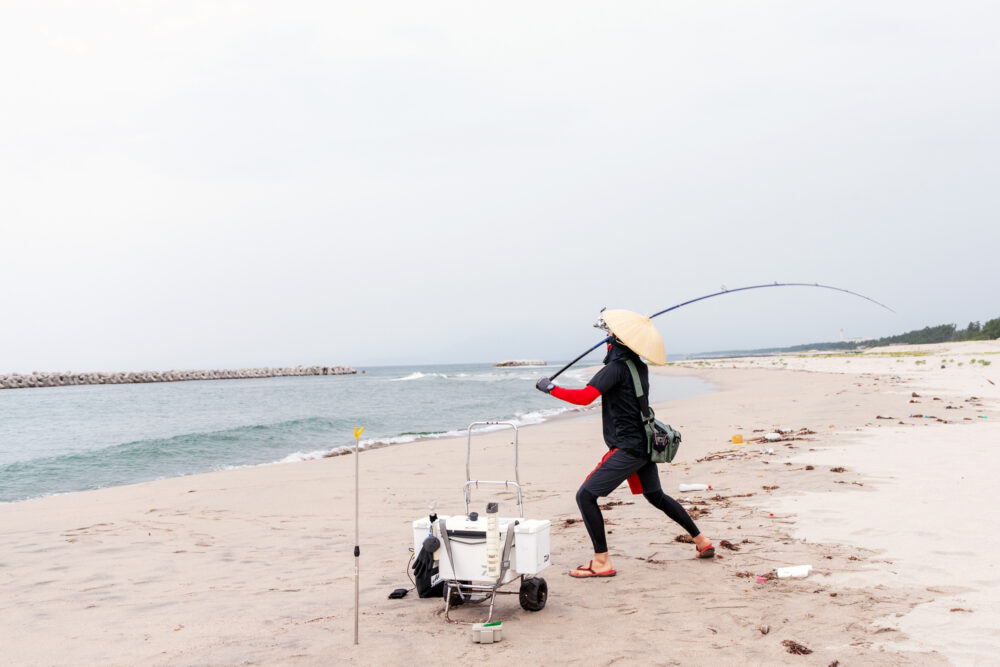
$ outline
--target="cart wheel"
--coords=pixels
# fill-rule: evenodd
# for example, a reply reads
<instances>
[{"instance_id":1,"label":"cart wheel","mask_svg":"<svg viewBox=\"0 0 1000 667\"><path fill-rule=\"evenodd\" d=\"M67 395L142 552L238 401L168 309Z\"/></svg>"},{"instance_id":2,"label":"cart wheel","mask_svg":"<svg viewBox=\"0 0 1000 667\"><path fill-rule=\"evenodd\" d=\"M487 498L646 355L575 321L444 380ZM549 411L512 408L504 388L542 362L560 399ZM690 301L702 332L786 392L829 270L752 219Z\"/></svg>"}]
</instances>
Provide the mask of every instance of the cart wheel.
<instances>
[{"instance_id":1,"label":"cart wheel","mask_svg":"<svg viewBox=\"0 0 1000 667\"><path fill-rule=\"evenodd\" d=\"M544 579L539 577L524 579L520 587L519 596L520 606L527 611L539 611L544 608L547 600L547 585Z\"/></svg>"},{"instance_id":2,"label":"cart wheel","mask_svg":"<svg viewBox=\"0 0 1000 667\"><path fill-rule=\"evenodd\" d=\"M449 605L452 607L456 607L462 605L465 601L462 594L455 589L451 589L449 593Z\"/></svg>"}]
</instances>

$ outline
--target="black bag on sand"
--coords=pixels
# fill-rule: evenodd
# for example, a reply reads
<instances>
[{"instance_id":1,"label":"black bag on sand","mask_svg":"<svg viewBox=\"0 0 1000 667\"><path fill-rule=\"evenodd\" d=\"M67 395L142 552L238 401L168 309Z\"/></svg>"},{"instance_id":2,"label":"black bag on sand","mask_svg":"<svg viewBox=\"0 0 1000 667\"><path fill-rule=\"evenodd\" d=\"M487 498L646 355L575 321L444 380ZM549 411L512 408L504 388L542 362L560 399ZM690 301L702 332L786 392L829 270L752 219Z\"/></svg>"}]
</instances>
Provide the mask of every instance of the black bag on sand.
<instances>
[{"instance_id":1,"label":"black bag on sand","mask_svg":"<svg viewBox=\"0 0 1000 667\"><path fill-rule=\"evenodd\" d=\"M643 425L646 433L647 443L647 451L651 459L655 463L671 462L675 457L682 438L680 432L670 426L655 419L655 413L649 405L648 398L643 392L640 379L637 370L633 361L629 358L626 363L630 371L641 412Z\"/></svg>"}]
</instances>

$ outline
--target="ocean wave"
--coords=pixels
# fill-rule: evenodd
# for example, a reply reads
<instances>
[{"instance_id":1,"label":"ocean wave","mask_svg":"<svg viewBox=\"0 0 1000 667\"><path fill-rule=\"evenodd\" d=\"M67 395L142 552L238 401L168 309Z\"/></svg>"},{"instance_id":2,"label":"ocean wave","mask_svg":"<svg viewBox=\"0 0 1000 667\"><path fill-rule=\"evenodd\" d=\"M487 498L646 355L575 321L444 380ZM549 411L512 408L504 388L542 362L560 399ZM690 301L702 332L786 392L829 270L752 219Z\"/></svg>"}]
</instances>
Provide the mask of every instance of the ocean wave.
<instances>
[{"instance_id":1,"label":"ocean wave","mask_svg":"<svg viewBox=\"0 0 1000 667\"><path fill-rule=\"evenodd\" d=\"M475 435L507 429L507 423L512 423L519 428L543 423L563 414L586 411L587 407L571 406L517 413L514 417L494 420L499 423L477 426L474 430ZM358 446L359 451L415 442L419 440L432 440L450 438L467 437L468 428L463 429L440 432L408 432L393 436L367 439L359 441ZM309 452L298 451L270 464L292 463L351 454L355 449L354 445L345 445L326 450L317 450Z\"/></svg>"},{"instance_id":2,"label":"ocean wave","mask_svg":"<svg viewBox=\"0 0 1000 667\"><path fill-rule=\"evenodd\" d=\"M0 499L0 503L66 491L93 489L224 469L231 466L233 461L245 460L251 450L256 451L257 464L266 461L261 452L276 447L289 438L301 438L328 432L338 424L326 418L311 417L268 424L253 424L215 431L186 433L164 438L154 438L115 444L85 451L28 459L0 465L0 476L8 482ZM37 480L46 480L47 493L39 495Z\"/></svg>"},{"instance_id":3,"label":"ocean wave","mask_svg":"<svg viewBox=\"0 0 1000 667\"><path fill-rule=\"evenodd\" d=\"M326 450L316 450L309 452L301 452L301 451L290 454L279 460L273 463L277 464L294 463L326 457L330 452ZM346 450L346 447L341 447L337 450ZM233 466L230 468L245 467L247 466Z\"/></svg>"},{"instance_id":4,"label":"ocean wave","mask_svg":"<svg viewBox=\"0 0 1000 667\"><path fill-rule=\"evenodd\" d=\"M469 374L463 373L448 376L448 379L453 379L477 382L506 382L513 381L536 382L543 374L528 374L523 372L515 373L502 373L498 372Z\"/></svg>"},{"instance_id":5,"label":"ocean wave","mask_svg":"<svg viewBox=\"0 0 1000 667\"><path fill-rule=\"evenodd\" d=\"M516 419L519 426L523 426L543 423L560 415L573 412L581 412L587 410L587 407L574 406L574 407L557 408L540 410L519 414Z\"/></svg>"},{"instance_id":6,"label":"ocean wave","mask_svg":"<svg viewBox=\"0 0 1000 667\"><path fill-rule=\"evenodd\" d=\"M542 367L520 368L515 369L503 368L477 373L464 372L452 373L426 372L416 371L405 376L389 379L390 382L400 382L427 379L438 379L488 383L520 381L533 383L546 374L545 368L557 368L554 366ZM562 376L565 382L572 384L584 382L590 378L590 372L586 370L573 369Z\"/></svg>"},{"instance_id":7,"label":"ocean wave","mask_svg":"<svg viewBox=\"0 0 1000 667\"><path fill-rule=\"evenodd\" d=\"M417 380L427 378L447 378L447 375L440 373L425 373L417 371L403 377L395 378L390 378L389 381L396 382Z\"/></svg>"}]
</instances>

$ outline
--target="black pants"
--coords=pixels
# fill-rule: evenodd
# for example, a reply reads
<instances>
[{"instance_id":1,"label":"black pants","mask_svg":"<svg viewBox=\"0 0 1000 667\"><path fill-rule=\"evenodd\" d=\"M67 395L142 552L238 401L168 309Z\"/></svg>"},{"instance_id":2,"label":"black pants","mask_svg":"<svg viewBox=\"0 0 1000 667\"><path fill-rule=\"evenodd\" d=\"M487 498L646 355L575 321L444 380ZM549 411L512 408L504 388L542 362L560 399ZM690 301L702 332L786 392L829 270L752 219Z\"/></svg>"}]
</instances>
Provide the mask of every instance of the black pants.
<instances>
[{"instance_id":1,"label":"black pants","mask_svg":"<svg viewBox=\"0 0 1000 667\"><path fill-rule=\"evenodd\" d=\"M694 538L701 533L692 519L677 501L663 493L656 465L646 458L621 449L610 450L580 488L576 497L584 522L593 544L594 553L608 552L603 517L597 502L597 498L609 495L627 479L634 493L642 493L646 500L684 528Z\"/></svg>"}]
</instances>

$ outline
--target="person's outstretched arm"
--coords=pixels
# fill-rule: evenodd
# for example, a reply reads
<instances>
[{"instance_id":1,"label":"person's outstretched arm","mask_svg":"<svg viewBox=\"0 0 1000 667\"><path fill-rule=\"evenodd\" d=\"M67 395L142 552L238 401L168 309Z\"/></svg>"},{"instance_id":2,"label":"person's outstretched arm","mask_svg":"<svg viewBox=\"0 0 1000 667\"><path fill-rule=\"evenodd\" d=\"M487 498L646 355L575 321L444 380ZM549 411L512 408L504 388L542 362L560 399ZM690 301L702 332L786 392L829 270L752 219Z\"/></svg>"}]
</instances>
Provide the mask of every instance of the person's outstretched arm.
<instances>
[{"instance_id":1,"label":"person's outstretched arm","mask_svg":"<svg viewBox=\"0 0 1000 667\"><path fill-rule=\"evenodd\" d=\"M577 405L583 406L588 405L601 395L599 391L590 384L581 389L570 389L557 386L547 378L542 378L536 384L536 388L561 400Z\"/></svg>"},{"instance_id":2,"label":"person's outstretched arm","mask_svg":"<svg viewBox=\"0 0 1000 667\"><path fill-rule=\"evenodd\" d=\"M600 396L600 392L591 385L588 385L581 389L570 389L557 386L550 392L552 396L573 404L583 406L591 403Z\"/></svg>"}]
</instances>

